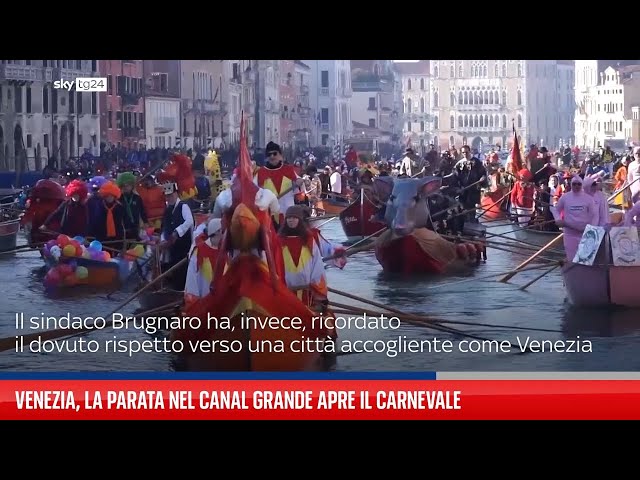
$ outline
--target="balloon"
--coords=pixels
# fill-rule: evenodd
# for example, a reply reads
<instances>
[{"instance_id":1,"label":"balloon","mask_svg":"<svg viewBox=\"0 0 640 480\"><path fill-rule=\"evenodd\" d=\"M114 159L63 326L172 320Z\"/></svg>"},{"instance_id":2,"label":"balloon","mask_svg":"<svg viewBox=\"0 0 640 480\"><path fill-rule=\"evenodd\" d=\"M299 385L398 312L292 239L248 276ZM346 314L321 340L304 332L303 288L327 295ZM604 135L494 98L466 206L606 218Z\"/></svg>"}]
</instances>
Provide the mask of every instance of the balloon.
<instances>
[{"instance_id":1,"label":"balloon","mask_svg":"<svg viewBox=\"0 0 640 480\"><path fill-rule=\"evenodd\" d=\"M89 273L87 268L82 266L80 266L76 268L75 274L77 278L82 280L88 278Z\"/></svg>"},{"instance_id":2,"label":"balloon","mask_svg":"<svg viewBox=\"0 0 640 480\"><path fill-rule=\"evenodd\" d=\"M102 260L106 262L107 262L111 259L111 255L106 251L104 251Z\"/></svg>"},{"instance_id":3,"label":"balloon","mask_svg":"<svg viewBox=\"0 0 640 480\"><path fill-rule=\"evenodd\" d=\"M75 251L76 251L74 246L70 244L68 244L62 249L62 253L64 256L71 257L75 255Z\"/></svg>"},{"instance_id":4,"label":"balloon","mask_svg":"<svg viewBox=\"0 0 640 480\"><path fill-rule=\"evenodd\" d=\"M61 247L63 247L69 244L70 240L68 236L63 234L59 234L56 240L57 245Z\"/></svg>"},{"instance_id":5,"label":"balloon","mask_svg":"<svg viewBox=\"0 0 640 480\"><path fill-rule=\"evenodd\" d=\"M89 248L90 248L97 251L101 251L102 249L102 244L98 240L94 240L89 244Z\"/></svg>"},{"instance_id":6,"label":"balloon","mask_svg":"<svg viewBox=\"0 0 640 480\"><path fill-rule=\"evenodd\" d=\"M57 267L57 269L61 277L65 277L70 275L74 273L73 267L71 265L67 264L62 264Z\"/></svg>"},{"instance_id":7,"label":"balloon","mask_svg":"<svg viewBox=\"0 0 640 480\"><path fill-rule=\"evenodd\" d=\"M73 240L77 241L80 244L84 244L85 238L81 236L77 236L73 237Z\"/></svg>"},{"instance_id":8,"label":"balloon","mask_svg":"<svg viewBox=\"0 0 640 480\"><path fill-rule=\"evenodd\" d=\"M82 254L82 258L87 258L87 259L91 258L91 250L87 249L85 249Z\"/></svg>"},{"instance_id":9,"label":"balloon","mask_svg":"<svg viewBox=\"0 0 640 480\"><path fill-rule=\"evenodd\" d=\"M136 256L134 249L131 249L127 250L124 257L125 257L125 260L130 261L131 261L135 260Z\"/></svg>"},{"instance_id":10,"label":"balloon","mask_svg":"<svg viewBox=\"0 0 640 480\"><path fill-rule=\"evenodd\" d=\"M45 257L49 257L51 256L50 247L47 245L45 245L42 250L43 256Z\"/></svg>"},{"instance_id":11,"label":"balloon","mask_svg":"<svg viewBox=\"0 0 640 480\"><path fill-rule=\"evenodd\" d=\"M145 252L145 247L139 244L138 244L133 249L137 257L139 257L143 256Z\"/></svg>"},{"instance_id":12,"label":"balloon","mask_svg":"<svg viewBox=\"0 0 640 480\"><path fill-rule=\"evenodd\" d=\"M146 232L149 237L152 237L154 235L155 231L153 227L150 227L146 229Z\"/></svg>"},{"instance_id":13,"label":"balloon","mask_svg":"<svg viewBox=\"0 0 640 480\"><path fill-rule=\"evenodd\" d=\"M50 249L51 256L55 259L59 259L62 254L62 249L58 246L56 245Z\"/></svg>"},{"instance_id":14,"label":"balloon","mask_svg":"<svg viewBox=\"0 0 640 480\"><path fill-rule=\"evenodd\" d=\"M83 254L83 250L81 246L79 245L75 247L75 256L77 257L81 257Z\"/></svg>"},{"instance_id":15,"label":"balloon","mask_svg":"<svg viewBox=\"0 0 640 480\"><path fill-rule=\"evenodd\" d=\"M78 279L74 276L76 275L70 275L63 278L62 284L66 286L72 286L77 285L78 281Z\"/></svg>"},{"instance_id":16,"label":"balloon","mask_svg":"<svg viewBox=\"0 0 640 480\"><path fill-rule=\"evenodd\" d=\"M46 244L46 246L50 249L55 246L56 246L56 240L49 240Z\"/></svg>"}]
</instances>

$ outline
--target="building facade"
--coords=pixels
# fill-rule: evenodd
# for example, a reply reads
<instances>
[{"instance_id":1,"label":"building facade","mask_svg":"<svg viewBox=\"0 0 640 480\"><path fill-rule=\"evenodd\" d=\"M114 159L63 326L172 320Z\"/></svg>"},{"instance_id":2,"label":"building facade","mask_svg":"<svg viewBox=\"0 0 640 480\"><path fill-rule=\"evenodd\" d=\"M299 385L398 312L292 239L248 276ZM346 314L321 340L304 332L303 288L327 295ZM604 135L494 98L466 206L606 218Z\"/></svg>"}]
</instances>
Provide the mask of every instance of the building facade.
<instances>
[{"instance_id":1,"label":"building facade","mask_svg":"<svg viewBox=\"0 0 640 480\"><path fill-rule=\"evenodd\" d=\"M351 83L351 60L301 60L311 68L310 99L310 106L315 115L316 132L315 144L325 146L343 145L345 139L351 138L352 130L351 107L352 88Z\"/></svg>"},{"instance_id":2,"label":"building facade","mask_svg":"<svg viewBox=\"0 0 640 480\"><path fill-rule=\"evenodd\" d=\"M557 97L556 101L558 108L558 127L557 132L559 139L557 146L561 148L567 146L575 146L575 83L575 65L573 60L557 60Z\"/></svg>"},{"instance_id":3,"label":"building facade","mask_svg":"<svg viewBox=\"0 0 640 480\"><path fill-rule=\"evenodd\" d=\"M99 60L99 66L100 76L107 78L107 92L99 92L100 116L100 135L101 143L120 147L135 148L145 143L145 129L143 89L143 67L142 60Z\"/></svg>"},{"instance_id":4,"label":"building facade","mask_svg":"<svg viewBox=\"0 0 640 480\"><path fill-rule=\"evenodd\" d=\"M575 143L582 148L593 149L597 148L601 132L598 132L598 123L602 121L597 119L593 116L597 113L597 104L602 105L603 101L599 96L607 94L598 93L609 89L598 89L599 84L604 81L602 77L606 69L613 66L630 67L640 64L639 60L575 60L575 113L574 117L575 131Z\"/></svg>"},{"instance_id":5,"label":"building facade","mask_svg":"<svg viewBox=\"0 0 640 480\"><path fill-rule=\"evenodd\" d=\"M297 91L295 83L295 61L291 60L280 60L279 65L280 81L278 94L280 110L280 138L284 147L289 147L293 145L295 138L294 117L297 107Z\"/></svg>"},{"instance_id":6,"label":"building facade","mask_svg":"<svg viewBox=\"0 0 640 480\"><path fill-rule=\"evenodd\" d=\"M280 61L276 60L256 60L255 95L255 104L254 129L253 138L258 148L264 148L268 142L272 141L279 144L281 142L279 90L280 92L280 74L279 65Z\"/></svg>"},{"instance_id":7,"label":"building facade","mask_svg":"<svg viewBox=\"0 0 640 480\"><path fill-rule=\"evenodd\" d=\"M226 112L227 103L224 99L223 85L227 83L226 75L224 75L224 61L216 60L180 60L180 76L181 118L182 125L181 132L183 148L203 149L214 146L214 138L220 135L223 139L224 132L223 117Z\"/></svg>"},{"instance_id":8,"label":"building facade","mask_svg":"<svg viewBox=\"0 0 640 480\"><path fill-rule=\"evenodd\" d=\"M146 143L148 148L173 148L182 146L181 132L180 67L180 60L143 60L143 76L145 83L144 93L145 97L145 122Z\"/></svg>"},{"instance_id":9,"label":"building facade","mask_svg":"<svg viewBox=\"0 0 640 480\"><path fill-rule=\"evenodd\" d=\"M637 140L633 126L638 124L638 120L633 118L638 116L637 108L640 104L640 66L629 66L616 68L609 66L602 72L598 72L598 84L588 87L587 93L583 98L583 112L586 127L582 132L582 143L586 148L595 149L599 147L609 145L615 150L622 151L628 145Z\"/></svg>"},{"instance_id":10,"label":"building facade","mask_svg":"<svg viewBox=\"0 0 640 480\"><path fill-rule=\"evenodd\" d=\"M293 118L294 137L293 142L294 147L300 149L307 149L313 146L316 136L316 132L314 119L315 117L311 109L310 103L311 68L307 64L297 59L294 63L294 86L296 93L296 106Z\"/></svg>"},{"instance_id":11,"label":"building facade","mask_svg":"<svg viewBox=\"0 0 640 480\"><path fill-rule=\"evenodd\" d=\"M220 86L224 103L221 112L219 128L216 128L216 137L214 141L216 147L237 146L240 138L240 125L241 115L244 111L246 126L247 141L250 146L254 144L254 135L256 110L255 101L255 74L258 66L256 60L225 60L223 68L224 72L220 80Z\"/></svg>"},{"instance_id":12,"label":"building facade","mask_svg":"<svg viewBox=\"0 0 640 480\"><path fill-rule=\"evenodd\" d=\"M90 148L95 155L99 152L100 127L98 94L76 92L74 87L70 89L53 89L53 82L60 80L72 81L79 77L98 76L98 60L2 60L0 66L0 169L41 169L49 155L55 155L57 159L63 161L82 154L84 148Z\"/></svg>"},{"instance_id":13,"label":"building facade","mask_svg":"<svg viewBox=\"0 0 640 480\"><path fill-rule=\"evenodd\" d=\"M352 82L353 96L351 100L351 115L354 131L349 143L354 144L364 143L363 148L378 152L382 151L386 154L391 154L384 149L391 150L391 146L399 140L401 129L399 117L401 117L400 113L395 110L396 90L396 84L401 86L401 82L396 82L397 73L392 61L385 60L359 61L352 61Z\"/></svg>"},{"instance_id":14,"label":"building facade","mask_svg":"<svg viewBox=\"0 0 640 480\"><path fill-rule=\"evenodd\" d=\"M410 144L415 148L421 148L433 143L435 138L430 110L430 88L429 61L422 60L414 63L397 63L395 67L399 75L402 92L403 109L402 120L404 131L404 144Z\"/></svg>"}]
</instances>

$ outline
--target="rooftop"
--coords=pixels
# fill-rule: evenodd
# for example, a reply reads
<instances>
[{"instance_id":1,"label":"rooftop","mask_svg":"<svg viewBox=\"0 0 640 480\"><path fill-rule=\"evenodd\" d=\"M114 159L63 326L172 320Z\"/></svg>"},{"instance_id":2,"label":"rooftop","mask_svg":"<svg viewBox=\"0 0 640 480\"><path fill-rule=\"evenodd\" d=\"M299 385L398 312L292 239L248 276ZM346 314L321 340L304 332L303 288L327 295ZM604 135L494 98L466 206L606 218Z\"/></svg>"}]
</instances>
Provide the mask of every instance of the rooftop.
<instances>
[{"instance_id":1,"label":"rooftop","mask_svg":"<svg viewBox=\"0 0 640 480\"><path fill-rule=\"evenodd\" d=\"M405 63L394 63L394 67L396 71L402 75L429 75L429 69L430 65L428 60L420 60L419 62Z\"/></svg>"},{"instance_id":2,"label":"rooftop","mask_svg":"<svg viewBox=\"0 0 640 480\"><path fill-rule=\"evenodd\" d=\"M305 69L310 69L310 67L306 64L300 60L295 60L295 65L299 66Z\"/></svg>"}]
</instances>

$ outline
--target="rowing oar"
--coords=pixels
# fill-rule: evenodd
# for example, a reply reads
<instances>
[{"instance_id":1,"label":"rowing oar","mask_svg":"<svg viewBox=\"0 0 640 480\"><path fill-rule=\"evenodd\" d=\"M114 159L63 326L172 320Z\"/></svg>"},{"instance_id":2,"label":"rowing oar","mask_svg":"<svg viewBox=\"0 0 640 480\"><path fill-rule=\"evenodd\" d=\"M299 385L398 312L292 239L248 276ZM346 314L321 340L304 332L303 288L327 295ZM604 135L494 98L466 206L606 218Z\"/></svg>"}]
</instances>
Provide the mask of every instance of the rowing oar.
<instances>
[{"instance_id":1,"label":"rowing oar","mask_svg":"<svg viewBox=\"0 0 640 480\"><path fill-rule=\"evenodd\" d=\"M19 246L13 249L0 252L0 255L14 253L29 252L34 249L39 248L40 248L45 244L43 243L38 243L36 244L32 244Z\"/></svg>"},{"instance_id":2,"label":"rowing oar","mask_svg":"<svg viewBox=\"0 0 640 480\"><path fill-rule=\"evenodd\" d=\"M372 245L368 244L366 245L362 245L358 248L354 248L361 244L382 233L388 229L388 227L384 227L378 231L360 240L349 246L343 251L337 254L322 258L323 261L329 261L338 258L352 255L356 253L370 249Z\"/></svg>"},{"instance_id":3,"label":"rowing oar","mask_svg":"<svg viewBox=\"0 0 640 480\"><path fill-rule=\"evenodd\" d=\"M73 335L79 333L92 331L96 329L92 326L72 329L58 329L41 332L37 332L23 336L24 342L28 344L35 340L40 339L44 341ZM189 260L185 257L175 265L133 294L125 301L113 310L110 314L105 317L105 326L112 326L113 320L106 320L130 303L160 280L172 273ZM15 349L16 336L13 336L0 339L0 352Z\"/></svg>"},{"instance_id":4,"label":"rowing oar","mask_svg":"<svg viewBox=\"0 0 640 480\"><path fill-rule=\"evenodd\" d=\"M560 330L545 329L530 327L523 327L503 325L451 320L439 319L434 319L420 315L407 313L403 315L394 315L398 318L410 324L421 326L425 323L464 325L480 327L485 327L529 331L539 331L553 333L561 333ZM369 316L379 317L384 314L364 309L359 309L355 307L334 302L329 302L333 305L345 309L343 310L331 310L333 314L360 315L365 314Z\"/></svg>"},{"instance_id":5,"label":"rowing oar","mask_svg":"<svg viewBox=\"0 0 640 480\"><path fill-rule=\"evenodd\" d=\"M525 290L534 283L553 271L560 266L559 264L553 266L549 269L538 276L531 281L519 288L519 290L525 291L523 290Z\"/></svg>"},{"instance_id":6,"label":"rowing oar","mask_svg":"<svg viewBox=\"0 0 640 480\"><path fill-rule=\"evenodd\" d=\"M328 291L360 302L369 304L376 307L401 316L411 318L412 316L394 308L369 300L341 291L332 288L328 288ZM437 331L474 339L481 341L491 341L490 339L467 333L461 330L440 325L429 324L428 326L426 322L421 325ZM509 342L510 347L515 349L517 347ZM329 303L332 304L331 300Z\"/></svg>"}]
</instances>

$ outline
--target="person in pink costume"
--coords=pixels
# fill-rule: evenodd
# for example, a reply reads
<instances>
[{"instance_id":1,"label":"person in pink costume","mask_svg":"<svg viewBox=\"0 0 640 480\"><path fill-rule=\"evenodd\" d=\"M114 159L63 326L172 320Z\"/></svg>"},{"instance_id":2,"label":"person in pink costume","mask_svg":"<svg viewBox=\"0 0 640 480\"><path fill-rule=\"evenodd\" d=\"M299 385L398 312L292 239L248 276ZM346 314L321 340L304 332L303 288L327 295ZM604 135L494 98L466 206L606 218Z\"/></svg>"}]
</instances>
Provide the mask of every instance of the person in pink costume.
<instances>
[{"instance_id":1,"label":"person in pink costume","mask_svg":"<svg viewBox=\"0 0 640 480\"><path fill-rule=\"evenodd\" d=\"M558 212L563 215L562 220L556 220L556 224L563 229L564 236L563 237L565 252L569 261L573 261L579 245L583 232L587 225L597 225L599 214L595 203L593 197L583 191L583 181L579 176L575 175L571 181L571 191L561 196L556 207Z\"/></svg>"},{"instance_id":2,"label":"person in pink costume","mask_svg":"<svg viewBox=\"0 0 640 480\"><path fill-rule=\"evenodd\" d=\"M598 213L598 217L597 222L592 224L595 226L605 226L610 222L609 213L609 205L605 196L601 190L602 178L598 173L583 180L583 188L584 192L592 196L596 206L596 210Z\"/></svg>"},{"instance_id":3,"label":"person in pink costume","mask_svg":"<svg viewBox=\"0 0 640 480\"><path fill-rule=\"evenodd\" d=\"M627 211L623 220L622 225L627 226L636 226L640 227L640 201L637 201L629 211Z\"/></svg>"}]
</instances>

